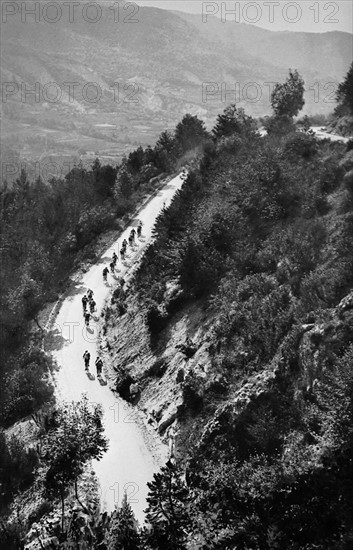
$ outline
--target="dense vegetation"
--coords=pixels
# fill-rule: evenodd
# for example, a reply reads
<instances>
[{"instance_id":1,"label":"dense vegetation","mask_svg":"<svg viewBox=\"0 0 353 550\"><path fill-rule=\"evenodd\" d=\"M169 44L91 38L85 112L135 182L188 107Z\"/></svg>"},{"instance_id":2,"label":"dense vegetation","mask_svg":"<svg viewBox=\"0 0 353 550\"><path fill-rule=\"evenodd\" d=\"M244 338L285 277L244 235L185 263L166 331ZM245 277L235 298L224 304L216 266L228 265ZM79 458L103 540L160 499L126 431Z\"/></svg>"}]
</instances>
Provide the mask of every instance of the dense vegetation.
<instances>
[{"instance_id":1,"label":"dense vegetation","mask_svg":"<svg viewBox=\"0 0 353 550\"><path fill-rule=\"evenodd\" d=\"M5 185L1 192L1 292L0 343L2 350L0 374L0 386L1 424L6 426L38 409L51 396L52 388L43 378L49 367L49 361L39 349L34 352L33 341L28 349L29 327L33 320L40 326L37 316L47 301L54 301L65 288L70 271L85 258L94 258L94 248L89 246L99 234L110 228L120 228L123 216L132 211L142 197L152 192L159 184L158 175L172 171L190 149L199 147L207 137L203 122L196 117L187 114L173 132L163 132L154 148L138 149L132 152L116 167L101 165L98 158L89 170L76 166L62 179L51 179L48 183L38 179L34 182L29 181L24 170L12 186Z\"/></svg>"}]
</instances>

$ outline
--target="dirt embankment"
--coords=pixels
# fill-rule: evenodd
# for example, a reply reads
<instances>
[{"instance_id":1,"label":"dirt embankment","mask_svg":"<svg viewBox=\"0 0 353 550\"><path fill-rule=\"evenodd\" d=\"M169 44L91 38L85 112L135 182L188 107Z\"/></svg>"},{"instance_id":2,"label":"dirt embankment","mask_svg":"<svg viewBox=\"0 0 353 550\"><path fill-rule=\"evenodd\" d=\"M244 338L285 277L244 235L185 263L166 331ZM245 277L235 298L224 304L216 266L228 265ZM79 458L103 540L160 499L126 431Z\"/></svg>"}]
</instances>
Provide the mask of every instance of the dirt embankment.
<instances>
[{"instance_id":1,"label":"dirt embankment","mask_svg":"<svg viewBox=\"0 0 353 550\"><path fill-rule=\"evenodd\" d=\"M328 132L336 134L342 136L347 137L351 137L353 134L353 116L346 115L346 116L336 118L328 125L327 130Z\"/></svg>"},{"instance_id":2,"label":"dirt embankment","mask_svg":"<svg viewBox=\"0 0 353 550\"><path fill-rule=\"evenodd\" d=\"M113 304L107 304L105 315L105 324L102 331L101 347L105 363L108 367L107 376L110 387L135 405L143 414L149 433L168 442L170 452L178 452L178 435L181 425L185 425L190 412L187 403L187 390L196 379L199 383L200 397L206 383L212 376L212 364L209 349L213 341L211 323L207 313L199 302L186 306L173 317L167 328L152 339L146 323L145 312L140 306L136 297L131 296L126 300L127 312L120 316ZM186 342L189 337L194 346L190 353L181 348ZM189 399L193 401L192 391ZM130 395L137 390L136 396Z\"/></svg>"}]
</instances>

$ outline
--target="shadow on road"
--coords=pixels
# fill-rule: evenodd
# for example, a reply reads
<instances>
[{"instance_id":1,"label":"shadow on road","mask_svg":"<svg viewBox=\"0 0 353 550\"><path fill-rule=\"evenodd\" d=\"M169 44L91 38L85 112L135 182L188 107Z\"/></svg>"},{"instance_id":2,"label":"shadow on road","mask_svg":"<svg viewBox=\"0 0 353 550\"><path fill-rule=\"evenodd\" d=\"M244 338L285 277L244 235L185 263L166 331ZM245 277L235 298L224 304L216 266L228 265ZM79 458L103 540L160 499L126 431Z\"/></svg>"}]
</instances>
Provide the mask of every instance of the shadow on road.
<instances>
[{"instance_id":1,"label":"shadow on road","mask_svg":"<svg viewBox=\"0 0 353 550\"><path fill-rule=\"evenodd\" d=\"M112 257L110 256L104 256L100 258L95 262L95 265L103 264L107 264L109 265L112 261Z\"/></svg>"},{"instance_id":2,"label":"shadow on road","mask_svg":"<svg viewBox=\"0 0 353 550\"><path fill-rule=\"evenodd\" d=\"M83 295L86 291L87 289L88 288L81 284L77 285L77 282L71 279L69 282L68 289L66 293L65 294L65 300L67 299L71 300L76 296L80 294L82 294Z\"/></svg>"},{"instance_id":3,"label":"shadow on road","mask_svg":"<svg viewBox=\"0 0 353 550\"><path fill-rule=\"evenodd\" d=\"M44 349L47 351L51 351L51 352L60 350L61 349L66 345L70 344L70 340L69 339L65 339L62 335L61 330L55 328L49 332L44 338Z\"/></svg>"}]
</instances>

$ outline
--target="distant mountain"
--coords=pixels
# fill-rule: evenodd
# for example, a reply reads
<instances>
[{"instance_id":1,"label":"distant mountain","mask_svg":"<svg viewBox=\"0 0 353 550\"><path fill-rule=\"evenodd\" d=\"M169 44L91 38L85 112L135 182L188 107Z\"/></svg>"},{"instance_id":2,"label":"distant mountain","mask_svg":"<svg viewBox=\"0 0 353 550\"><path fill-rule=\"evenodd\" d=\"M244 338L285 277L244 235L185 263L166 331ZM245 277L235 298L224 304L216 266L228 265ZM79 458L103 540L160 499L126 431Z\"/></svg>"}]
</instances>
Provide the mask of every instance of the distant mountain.
<instances>
[{"instance_id":1,"label":"distant mountain","mask_svg":"<svg viewBox=\"0 0 353 550\"><path fill-rule=\"evenodd\" d=\"M173 12L192 25L208 40L212 39L232 50L238 57L243 55L246 59L250 56L279 68L289 69L288 67L296 68L310 78L315 77L336 80L340 81L347 71L353 55L353 34L341 32L311 33L285 31L281 32L275 32L248 24L232 22L232 21L223 22L218 18L210 16L205 24L200 16L188 14L181 12Z\"/></svg>"},{"instance_id":2,"label":"distant mountain","mask_svg":"<svg viewBox=\"0 0 353 550\"><path fill-rule=\"evenodd\" d=\"M55 13L45 12L45 2L40 4L39 21L29 14L23 23L19 13L8 17L8 21L2 23L1 54L1 79L7 96L2 98L3 121L2 134L6 153L22 159L45 157L62 163L64 159L93 158L97 152L104 159L118 159L125 152L139 144L153 143L158 134L166 128L173 128L185 112L198 114L211 126L218 112L235 99L251 114L258 116L269 112L269 83L285 80L289 67L299 69L306 81L306 111L325 112L332 110L333 84L341 80L348 68L352 58L352 35L338 32L319 34L293 33L274 33L251 25L224 23L215 18L204 24L199 16L142 6L135 14L132 4L120 4L119 14L101 0L102 15L99 21L89 23L97 16L94 11L84 13L79 6L71 23L68 7L55 24L42 19L54 19ZM38 94L25 93L34 88ZM209 94L205 96L206 82Z\"/></svg>"}]
</instances>

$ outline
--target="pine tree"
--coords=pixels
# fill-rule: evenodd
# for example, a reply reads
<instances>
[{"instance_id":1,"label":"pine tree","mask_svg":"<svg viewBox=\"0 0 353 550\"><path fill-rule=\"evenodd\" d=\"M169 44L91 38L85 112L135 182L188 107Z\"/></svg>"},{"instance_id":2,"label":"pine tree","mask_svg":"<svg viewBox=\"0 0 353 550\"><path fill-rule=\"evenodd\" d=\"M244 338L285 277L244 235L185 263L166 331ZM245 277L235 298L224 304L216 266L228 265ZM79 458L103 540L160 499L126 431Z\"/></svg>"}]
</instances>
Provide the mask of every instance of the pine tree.
<instances>
[{"instance_id":1,"label":"pine tree","mask_svg":"<svg viewBox=\"0 0 353 550\"><path fill-rule=\"evenodd\" d=\"M128 502L126 492L123 498L121 507L114 511L111 518L110 530L108 539L107 550L138 550L140 547L140 537L137 528L137 522L130 505Z\"/></svg>"},{"instance_id":2,"label":"pine tree","mask_svg":"<svg viewBox=\"0 0 353 550\"><path fill-rule=\"evenodd\" d=\"M340 83L337 90L336 97L338 104L338 114L342 113L343 115L345 110L346 111L353 115L353 61L345 77L344 81Z\"/></svg>"},{"instance_id":3,"label":"pine tree","mask_svg":"<svg viewBox=\"0 0 353 550\"><path fill-rule=\"evenodd\" d=\"M186 114L183 118L181 122L177 124L175 134L175 138L177 146L181 153L183 153L196 147L201 145L209 136L206 130L204 122L197 117L190 114Z\"/></svg>"},{"instance_id":4,"label":"pine tree","mask_svg":"<svg viewBox=\"0 0 353 550\"><path fill-rule=\"evenodd\" d=\"M145 541L149 547L155 550L183 550L186 546L187 535L190 524L190 520L187 507L189 492L186 485L182 479L182 475L180 469L169 460L168 463L162 468L160 472L154 475L154 480L148 484L150 491L147 499L148 505L146 512L146 518L150 528L144 532Z\"/></svg>"},{"instance_id":5,"label":"pine tree","mask_svg":"<svg viewBox=\"0 0 353 550\"><path fill-rule=\"evenodd\" d=\"M239 134L252 133L256 131L256 123L250 116L246 115L244 109L242 108L237 109L235 104L231 104L225 108L222 114L218 115L216 124L212 132L216 138L227 137L236 133Z\"/></svg>"}]
</instances>

